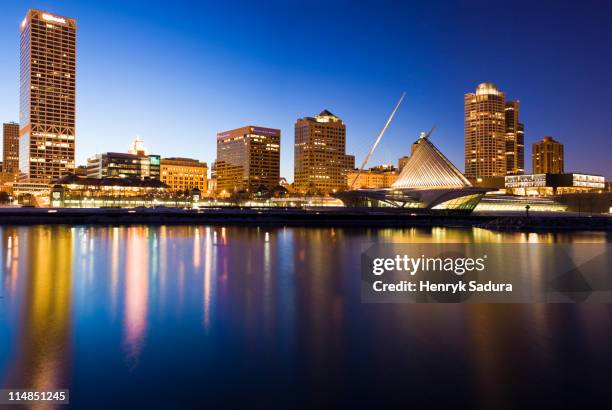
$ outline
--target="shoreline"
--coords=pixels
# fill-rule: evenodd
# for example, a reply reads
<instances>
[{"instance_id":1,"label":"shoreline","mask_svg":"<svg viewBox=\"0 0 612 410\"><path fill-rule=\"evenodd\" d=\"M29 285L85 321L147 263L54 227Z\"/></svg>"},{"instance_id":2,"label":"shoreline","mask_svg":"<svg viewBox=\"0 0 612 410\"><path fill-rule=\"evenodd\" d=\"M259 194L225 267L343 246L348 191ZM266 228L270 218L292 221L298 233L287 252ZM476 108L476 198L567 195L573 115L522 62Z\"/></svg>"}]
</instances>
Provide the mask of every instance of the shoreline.
<instances>
[{"instance_id":1,"label":"shoreline","mask_svg":"<svg viewBox=\"0 0 612 410\"><path fill-rule=\"evenodd\" d=\"M127 225L140 224L163 225L182 225L186 224L209 225L283 226L324 227L477 227L491 230L506 231L574 231L579 230L612 231L612 217L607 215L586 216L571 214L540 215L531 213L528 217L523 214L511 215L479 214L465 215L443 215L411 214L404 211L356 208L326 209L319 208L309 209L281 208L222 208L191 210L162 208L95 208L91 209L77 208L0 208L0 225L28 225L51 224L88 225Z\"/></svg>"}]
</instances>

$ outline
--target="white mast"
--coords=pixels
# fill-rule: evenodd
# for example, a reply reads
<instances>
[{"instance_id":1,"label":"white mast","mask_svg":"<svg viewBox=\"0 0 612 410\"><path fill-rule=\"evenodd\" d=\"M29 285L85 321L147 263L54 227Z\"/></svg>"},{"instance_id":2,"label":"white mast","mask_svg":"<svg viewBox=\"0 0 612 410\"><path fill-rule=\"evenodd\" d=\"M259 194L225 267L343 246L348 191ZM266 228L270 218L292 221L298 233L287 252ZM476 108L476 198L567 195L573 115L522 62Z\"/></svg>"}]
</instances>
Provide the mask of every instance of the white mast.
<instances>
[{"instance_id":1,"label":"white mast","mask_svg":"<svg viewBox=\"0 0 612 410\"><path fill-rule=\"evenodd\" d=\"M352 182L349 189L352 189L360 174L361 174L370 158L385 132L397 111L404 98L407 93L403 92L399 100L388 119L368 153L359 171Z\"/></svg>"}]
</instances>

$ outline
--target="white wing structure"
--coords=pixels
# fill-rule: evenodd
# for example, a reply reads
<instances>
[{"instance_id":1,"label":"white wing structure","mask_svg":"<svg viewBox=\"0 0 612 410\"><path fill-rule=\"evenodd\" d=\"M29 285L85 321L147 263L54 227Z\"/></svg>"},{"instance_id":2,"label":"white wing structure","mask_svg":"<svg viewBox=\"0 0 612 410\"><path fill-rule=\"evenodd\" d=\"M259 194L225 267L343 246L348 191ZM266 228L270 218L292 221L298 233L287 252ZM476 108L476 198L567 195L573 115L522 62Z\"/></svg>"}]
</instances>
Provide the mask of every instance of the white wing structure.
<instances>
[{"instance_id":1,"label":"white wing structure","mask_svg":"<svg viewBox=\"0 0 612 410\"><path fill-rule=\"evenodd\" d=\"M464 175L431 143L427 137L421 137L417 143L417 147L413 154L392 186L395 189L457 189L473 186Z\"/></svg>"},{"instance_id":2,"label":"white wing structure","mask_svg":"<svg viewBox=\"0 0 612 410\"><path fill-rule=\"evenodd\" d=\"M373 145L366 156L359 171L355 177L350 185L350 189L352 189L360 174L362 173L374 151L382 138L385 132L392 120L396 113L406 94L407 93L403 92L399 100L394 108L392 112L378 136Z\"/></svg>"},{"instance_id":3,"label":"white wing structure","mask_svg":"<svg viewBox=\"0 0 612 410\"><path fill-rule=\"evenodd\" d=\"M403 212L426 214L463 215L471 213L485 193L492 190L473 186L470 182L429 139L433 129L429 132L421 134L413 153L404 167L395 183L390 188L374 189L359 189L339 192L332 195L342 200L346 206L386 209L396 208ZM380 137L373 146L375 149Z\"/></svg>"}]
</instances>

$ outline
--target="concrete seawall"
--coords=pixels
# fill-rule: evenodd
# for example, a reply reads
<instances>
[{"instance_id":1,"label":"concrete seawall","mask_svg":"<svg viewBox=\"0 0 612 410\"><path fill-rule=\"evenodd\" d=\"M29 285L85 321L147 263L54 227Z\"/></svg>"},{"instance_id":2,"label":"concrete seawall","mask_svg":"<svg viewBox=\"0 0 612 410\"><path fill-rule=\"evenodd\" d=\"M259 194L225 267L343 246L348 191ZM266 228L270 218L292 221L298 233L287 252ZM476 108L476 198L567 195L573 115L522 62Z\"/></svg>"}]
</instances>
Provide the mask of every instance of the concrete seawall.
<instances>
[{"instance_id":1,"label":"concrete seawall","mask_svg":"<svg viewBox=\"0 0 612 410\"><path fill-rule=\"evenodd\" d=\"M604 215L598 216L546 216L532 215L528 217L521 215L510 216L482 215L471 215L459 216L412 214L405 211L391 210L339 208L319 209L271 208L266 209L248 208L221 208L198 210L190 210L157 208L117 209L119 208L83 209L72 208L58 209L24 208L1 208L0 213L0 225L60 224L91 224L114 225L143 224L177 224L279 226L324 226L365 227L477 227L495 230L539 231L576 230L597 230L612 231L612 217Z\"/></svg>"}]
</instances>

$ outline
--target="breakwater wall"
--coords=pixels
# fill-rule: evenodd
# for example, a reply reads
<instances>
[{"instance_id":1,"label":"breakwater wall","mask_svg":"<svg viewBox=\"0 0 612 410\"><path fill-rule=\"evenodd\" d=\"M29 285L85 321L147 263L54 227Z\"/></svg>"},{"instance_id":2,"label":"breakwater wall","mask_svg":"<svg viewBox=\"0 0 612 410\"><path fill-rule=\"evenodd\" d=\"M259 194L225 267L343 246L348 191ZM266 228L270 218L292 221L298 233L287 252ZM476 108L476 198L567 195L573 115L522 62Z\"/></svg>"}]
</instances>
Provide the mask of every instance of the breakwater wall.
<instances>
[{"instance_id":1,"label":"breakwater wall","mask_svg":"<svg viewBox=\"0 0 612 410\"><path fill-rule=\"evenodd\" d=\"M249 208L220 208L195 210L147 208L128 209L110 208L89 209L67 208L48 209L38 208L1 208L0 213L0 225L64 224L85 225L90 224L113 225L145 224L170 225L175 224L281 226L393 227L478 227L494 230L537 231L572 230L612 230L612 217L606 216L540 216L453 215L416 214L397 210L335 208L321 209L269 208L265 209Z\"/></svg>"}]
</instances>

